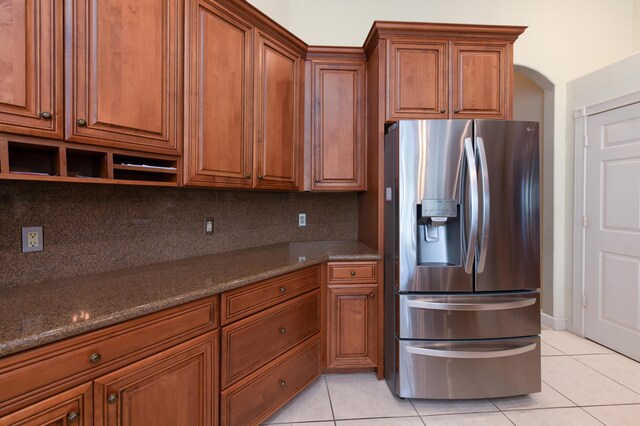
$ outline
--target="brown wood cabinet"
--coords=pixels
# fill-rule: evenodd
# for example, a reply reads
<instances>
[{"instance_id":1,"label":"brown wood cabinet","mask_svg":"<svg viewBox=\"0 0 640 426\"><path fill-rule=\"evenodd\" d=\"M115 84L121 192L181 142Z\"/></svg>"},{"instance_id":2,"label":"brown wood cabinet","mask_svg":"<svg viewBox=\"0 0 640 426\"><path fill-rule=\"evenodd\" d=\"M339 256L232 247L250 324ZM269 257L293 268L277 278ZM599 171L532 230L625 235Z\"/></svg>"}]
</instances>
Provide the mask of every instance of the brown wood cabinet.
<instances>
[{"instance_id":1,"label":"brown wood cabinet","mask_svg":"<svg viewBox=\"0 0 640 426\"><path fill-rule=\"evenodd\" d=\"M322 48L312 48L312 55L318 55L309 61L312 67L311 119L312 123L311 144L311 189L315 191L358 190L365 190L365 151L364 137L365 101L364 97L365 81L365 67L364 52L360 49L340 48L332 48L330 57L324 54Z\"/></svg>"},{"instance_id":2,"label":"brown wood cabinet","mask_svg":"<svg viewBox=\"0 0 640 426\"><path fill-rule=\"evenodd\" d=\"M5 0L0 8L0 32L2 39L0 46L0 131L30 135L57 138L62 137L64 120L63 99L63 8L62 0L41 1L35 0Z\"/></svg>"},{"instance_id":3,"label":"brown wood cabinet","mask_svg":"<svg viewBox=\"0 0 640 426\"><path fill-rule=\"evenodd\" d=\"M18 425L25 426L61 426L74 425L81 426L93 424L92 411L92 383L86 383L60 393L54 396L26 407L18 411L5 416L0 417L0 426Z\"/></svg>"},{"instance_id":4,"label":"brown wood cabinet","mask_svg":"<svg viewBox=\"0 0 640 426\"><path fill-rule=\"evenodd\" d=\"M253 164L251 115L252 81L253 30L249 23L217 3L204 0L189 0L186 4L186 25L185 90L186 94L184 159L185 163L185 181L188 185L251 188Z\"/></svg>"},{"instance_id":5,"label":"brown wood cabinet","mask_svg":"<svg viewBox=\"0 0 640 426\"><path fill-rule=\"evenodd\" d=\"M94 383L94 407L95 425L189 425L199 425L203 426L217 424L217 396L218 332L214 331L201 336L96 379Z\"/></svg>"},{"instance_id":6,"label":"brown wood cabinet","mask_svg":"<svg viewBox=\"0 0 640 426\"><path fill-rule=\"evenodd\" d=\"M298 190L300 160L300 150L302 114L301 90L303 67L303 61L300 55L281 42L258 29L256 33L255 72L255 84L256 88L255 99L254 131L255 149L256 188Z\"/></svg>"},{"instance_id":7,"label":"brown wood cabinet","mask_svg":"<svg viewBox=\"0 0 640 426\"><path fill-rule=\"evenodd\" d=\"M67 0L65 11L66 41L70 50L66 52L66 140L143 151L178 154L181 150L182 134L182 42L183 2L179 0L141 0L133 2L126 0Z\"/></svg>"},{"instance_id":8,"label":"brown wood cabinet","mask_svg":"<svg viewBox=\"0 0 640 426\"><path fill-rule=\"evenodd\" d=\"M327 264L325 307L325 347L323 351L324 365L324 372L334 372L378 368L380 364L379 360L381 347L380 332L378 326L382 307L379 295L379 288L377 277L379 266L377 262L331 262Z\"/></svg>"}]
</instances>

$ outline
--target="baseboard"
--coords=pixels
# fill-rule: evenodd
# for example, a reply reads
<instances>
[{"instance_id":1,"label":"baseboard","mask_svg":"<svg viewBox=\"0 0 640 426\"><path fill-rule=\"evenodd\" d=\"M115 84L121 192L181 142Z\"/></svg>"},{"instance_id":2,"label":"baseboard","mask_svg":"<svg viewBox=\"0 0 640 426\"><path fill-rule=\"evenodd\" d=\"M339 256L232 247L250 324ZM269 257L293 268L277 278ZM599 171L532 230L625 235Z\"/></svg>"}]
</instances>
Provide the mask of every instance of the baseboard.
<instances>
[{"instance_id":1,"label":"baseboard","mask_svg":"<svg viewBox=\"0 0 640 426\"><path fill-rule=\"evenodd\" d=\"M572 326L572 320L565 318L557 318L547 314L541 311L541 323L543 326L553 330L565 330L572 331L573 327Z\"/></svg>"}]
</instances>

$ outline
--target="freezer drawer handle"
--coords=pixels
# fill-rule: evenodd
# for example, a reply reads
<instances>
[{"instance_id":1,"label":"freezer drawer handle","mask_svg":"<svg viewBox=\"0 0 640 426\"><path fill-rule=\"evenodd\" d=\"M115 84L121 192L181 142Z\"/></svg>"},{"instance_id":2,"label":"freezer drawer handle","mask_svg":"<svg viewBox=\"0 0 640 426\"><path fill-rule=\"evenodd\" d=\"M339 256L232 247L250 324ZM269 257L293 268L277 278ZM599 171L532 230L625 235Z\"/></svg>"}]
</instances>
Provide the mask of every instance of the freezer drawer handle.
<instances>
[{"instance_id":1,"label":"freezer drawer handle","mask_svg":"<svg viewBox=\"0 0 640 426\"><path fill-rule=\"evenodd\" d=\"M427 301L413 300L409 300L406 302L407 306L413 308L439 310L468 311L488 311L512 309L520 308L530 306L536 303L536 298L528 298L530 299L515 300L498 303L446 303Z\"/></svg>"},{"instance_id":2,"label":"freezer drawer handle","mask_svg":"<svg viewBox=\"0 0 640 426\"><path fill-rule=\"evenodd\" d=\"M455 351L431 349L408 346L406 348L407 352L418 355L446 358L456 358L477 359L496 358L513 356L529 352L535 349L538 343L532 343L527 345L508 349L489 351Z\"/></svg>"}]
</instances>

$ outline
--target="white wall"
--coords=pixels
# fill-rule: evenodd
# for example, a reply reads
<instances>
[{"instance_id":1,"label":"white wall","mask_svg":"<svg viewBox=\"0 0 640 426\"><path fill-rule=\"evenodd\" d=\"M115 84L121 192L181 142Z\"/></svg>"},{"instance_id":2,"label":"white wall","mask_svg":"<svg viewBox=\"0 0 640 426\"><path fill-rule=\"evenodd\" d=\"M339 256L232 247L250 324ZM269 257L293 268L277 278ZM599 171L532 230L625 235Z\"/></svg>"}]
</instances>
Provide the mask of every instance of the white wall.
<instances>
[{"instance_id":1,"label":"white wall","mask_svg":"<svg viewBox=\"0 0 640 426\"><path fill-rule=\"evenodd\" d=\"M640 51L640 0L634 0L634 17L633 40L633 47L634 51Z\"/></svg>"},{"instance_id":2,"label":"white wall","mask_svg":"<svg viewBox=\"0 0 640 426\"><path fill-rule=\"evenodd\" d=\"M564 202L573 177L566 169L568 148L567 139L567 115L566 82L632 54L634 50L634 39L638 48L640 35L634 33L634 21L638 15L639 0L542 0L532 1L510 0L322 0L249 0L287 28L307 43L315 45L362 45L374 20L391 20L515 25L524 25L529 27L515 44L515 63L538 71L555 84L554 124L555 157L554 170L554 223L555 227L554 246L554 316L560 317L571 316L571 310L567 311L562 289L570 286L565 268L568 260L565 256L570 249L566 237L573 224L567 220L571 213Z\"/></svg>"}]
</instances>

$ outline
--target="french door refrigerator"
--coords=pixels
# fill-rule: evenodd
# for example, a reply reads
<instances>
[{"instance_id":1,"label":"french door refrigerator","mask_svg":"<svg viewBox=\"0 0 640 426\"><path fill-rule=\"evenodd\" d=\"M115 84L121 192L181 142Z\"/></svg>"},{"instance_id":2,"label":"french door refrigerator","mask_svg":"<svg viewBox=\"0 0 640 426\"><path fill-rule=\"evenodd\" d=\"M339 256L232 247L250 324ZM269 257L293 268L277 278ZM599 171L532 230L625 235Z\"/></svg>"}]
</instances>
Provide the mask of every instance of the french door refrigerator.
<instances>
[{"instance_id":1,"label":"french door refrigerator","mask_svg":"<svg viewBox=\"0 0 640 426\"><path fill-rule=\"evenodd\" d=\"M385 137L385 376L390 388L400 397L439 399L485 398L526 394L540 391L540 300L539 131L537 122L483 120L418 120L398 122L389 128Z\"/></svg>"}]
</instances>

